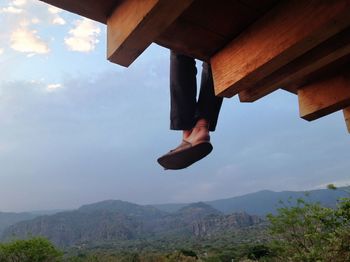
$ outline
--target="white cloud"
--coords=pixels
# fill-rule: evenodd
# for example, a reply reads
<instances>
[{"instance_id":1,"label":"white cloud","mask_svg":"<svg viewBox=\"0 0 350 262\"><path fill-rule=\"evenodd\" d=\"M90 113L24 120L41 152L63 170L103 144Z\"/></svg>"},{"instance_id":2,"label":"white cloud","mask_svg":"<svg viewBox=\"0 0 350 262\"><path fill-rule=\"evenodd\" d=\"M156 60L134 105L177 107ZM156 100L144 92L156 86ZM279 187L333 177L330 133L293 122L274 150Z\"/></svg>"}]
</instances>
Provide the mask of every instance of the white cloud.
<instances>
[{"instance_id":1,"label":"white cloud","mask_svg":"<svg viewBox=\"0 0 350 262\"><path fill-rule=\"evenodd\" d=\"M9 7L5 7L1 9L0 8L0 13L6 13L15 14L19 14L23 12L23 9L18 8L11 6L7 6Z\"/></svg>"},{"instance_id":2,"label":"white cloud","mask_svg":"<svg viewBox=\"0 0 350 262\"><path fill-rule=\"evenodd\" d=\"M27 2L27 0L13 0L12 3L14 6L22 6L26 4Z\"/></svg>"},{"instance_id":3,"label":"white cloud","mask_svg":"<svg viewBox=\"0 0 350 262\"><path fill-rule=\"evenodd\" d=\"M63 9L58 8L54 6L49 6L48 9L49 12L53 14L57 14L63 11L61 10Z\"/></svg>"},{"instance_id":4,"label":"white cloud","mask_svg":"<svg viewBox=\"0 0 350 262\"><path fill-rule=\"evenodd\" d=\"M46 88L47 91L50 92L54 91L58 89L62 88L62 84L56 83L54 84L48 84Z\"/></svg>"},{"instance_id":5,"label":"white cloud","mask_svg":"<svg viewBox=\"0 0 350 262\"><path fill-rule=\"evenodd\" d=\"M27 3L27 1L25 0L12 0L14 1L9 1L8 6L0 9L0 13L18 14L23 13L24 10L19 7L21 7Z\"/></svg>"},{"instance_id":6,"label":"white cloud","mask_svg":"<svg viewBox=\"0 0 350 262\"><path fill-rule=\"evenodd\" d=\"M32 18L31 21L32 24L39 24L40 22L41 21L37 18Z\"/></svg>"},{"instance_id":7,"label":"white cloud","mask_svg":"<svg viewBox=\"0 0 350 262\"><path fill-rule=\"evenodd\" d=\"M69 50L81 52L89 52L94 50L97 43L99 42L98 37L101 31L97 23L85 18L75 21L75 27L69 31L69 37L65 37L65 43Z\"/></svg>"},{"instance_id":8,"label":"white cloud","mask_svg":"<svg viewBox=\"0 0 350 262\"><path fill-rule=\"evenodd\" d=\"M0 48L0 54L1 56L4 52L4 49Z\"/></svg>"},{"instance_id":9,"label":"white cloud","mask_svg":"<svg viewBox=\"0 0 350 262\"><path fill-rule=\"evenodd\" d=\"M66 23L66 22L62 17L58 16L54 17L52 20L52 24L59 25L65 25Z\"/></svg>"},{"instance_id":10,"label":"white cloud","mask_svg":"<svg viewBox=\"0 0 350 262\"><path fill-rule=\"evenodd\" d=\"M27 53L41 54L45 54L49 52L50 51L48 45L43 41L40 38L35 30L30 31L30 30L23 28L22 28L15 30L11 35L11 48L17 51Z\"/></svg>"},{"instance_id":11,"label":"white cloud","mask_svg":"<svg viewBox=\"0 0 350 262\"><path fill-rule=\"evenodd\" d=\"M54 16L51 21L52 24L58 25L62 25L66 24L66 22L61 16L57 15L62 12L62 9L56 8L58 7L50 6L48 8L49 13L53 15L54 15Z\"/></svg>"},{"instance_id":12,"label":"white cloud","mask_svg":"<svg viewBox=\"0 0 350 262\"><path fill-rule=\"evenodd\" d=\"M16 51L25 53L26 57L30 57L37 54L47 54L50 50L49 43L55 41L52 37L50 40L41 36L41 32L46 29L46 27L53 24L56 25L63 25L67 23L61 16L63 10L53 7L49 8L47 4L37 0L7 0L2 4L0 4L0 13L2 22L7 25L0 33L0 48L8 47Z\"/></svg>"}]
</instances>

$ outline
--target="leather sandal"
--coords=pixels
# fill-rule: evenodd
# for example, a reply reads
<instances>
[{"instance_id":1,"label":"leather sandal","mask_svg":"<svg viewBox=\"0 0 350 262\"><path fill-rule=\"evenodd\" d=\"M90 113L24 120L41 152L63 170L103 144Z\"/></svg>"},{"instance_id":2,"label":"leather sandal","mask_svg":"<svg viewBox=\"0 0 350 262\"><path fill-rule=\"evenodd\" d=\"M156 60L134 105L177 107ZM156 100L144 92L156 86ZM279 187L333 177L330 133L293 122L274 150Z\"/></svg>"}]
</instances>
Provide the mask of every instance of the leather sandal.
<instances>
[{"instance_id":1,"label":"leather sandal","mask_svg":"<svg viewBox=\"0 0 350 262\"><path fill-rule=\"evenodd\" d=\"M210 142L209 136L208 139L198 142L194 145L184 139L181 144L177 147L166 154L157 159L158 163L165 169L177 170L186 168L196 162L200 160L206 156L212 151L213 147Z\"/></svg>"}]
</instances>

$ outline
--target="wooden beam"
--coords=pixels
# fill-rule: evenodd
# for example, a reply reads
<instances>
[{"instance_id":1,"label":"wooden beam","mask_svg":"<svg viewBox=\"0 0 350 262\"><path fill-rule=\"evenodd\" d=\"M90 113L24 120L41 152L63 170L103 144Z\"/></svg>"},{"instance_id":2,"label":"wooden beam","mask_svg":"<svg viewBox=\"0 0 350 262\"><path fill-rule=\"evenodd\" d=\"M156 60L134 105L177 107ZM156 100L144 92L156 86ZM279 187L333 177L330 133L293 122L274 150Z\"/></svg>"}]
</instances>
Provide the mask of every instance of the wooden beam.
<instances>
[{"instance_id":1,"label":"wooden beam","mask_svg":"<svg viewBox=\"0 0 350 262\"><path fill-rule=\"evenodd\" d=\"M303 87L298 90L298 94L300 117L306 120L311 121L334 112L345 108L350 106L350 69L343 72L334 76L323 79Z\"/></svg>"},{"instance_id":2,"label":"wooden beam","mask_svg":"<svg viewBox=\"0 0 350 262\"><path fill-rule=\"evenodd\" d=\"M238 37L211 58L212 67L215 86L215 93L220 96L231 97L239 92L255 85L260 81L306 52L343 30L350 25L350 0L339 0L335 1L315 0L306 1L294 0L280 2L281 3L247 29Z\"/></svg>"},{"instance_id":3,"label":"wooden beam","mask_svg":"<svg viewBox=\"0 0 350 262\"><path fill-rule=\"evenodd\" d=\"M209 62L211 57L220 50L235 37L237 37L241 32L255 21L265 14L267 9L271 9L273 5L276 5L276 0L257 0L249 1L251 5L235 0L195 0L187 10L170 26L157 38L156 43L160 45L189 56L205 61Z\"/></svg>"},{"instance_id":4,"label":"wooden beam","mask_svg":"<svg viewBox=\"0 0 350 262\"><path fill-rule=\"evenodd\" d=\"M159 0L126 0L119 4L107 21L107 56L110 61L124 66L128 66L155 40L160 33L164 30L191 4L193 0L179 0L175 1Z\"/></svg>"},{"instance_id":5,"label":"wooden beam","mask_svg":"<svg viewBox=\"0 0 350 262\"><path fill-rule=\"evenodd\" d=\"M343 112L344 116L348 131L350 134L350 107L348 107L344 109Z\"/></svg>"},{"instance_id":6,"label":"wooden beam","mask_svg":"<svg viewBox=\"0 0 350 262\"><path fill-rule=\"evenodd\" d=\"M209 61L212 54L217 50L217 46L223 46L225 39L221 36L215 33L215 31L211 31L204 28L197 23L193 23L186 20L181 17L178 19L170 26L157 38L155 43L175 51L179 53L187 55L203 61Z\"/></svg>"},{"instance_id":7,"label":"wooden beam","mask_svg":"<svg viewBox=\"0 0 350 262\"><path fill-rule=\"evenodd\" d=\"M91 0L41 0L41 1L65 10L71 12L75 13L93 20L106 24L108 15L110 15L114 8L122 2L122 0L105 0L101 1Z\"/></svg>"},{"instance_id":8,"label":"wooden beam","mask_svg":"<svg viewBox=\"0 0 350 262\"><path fill-rule=\"evenodd\" d=\"M350 54L350 27L329 39L293 61L277 70L270 75L260 81L255 85L239 93L240 102L253 102L270 93L282 87L286 88L290 88L291 83L299 82L307 78L311 74L345 56Z\"/></svg>"}]
</instances>

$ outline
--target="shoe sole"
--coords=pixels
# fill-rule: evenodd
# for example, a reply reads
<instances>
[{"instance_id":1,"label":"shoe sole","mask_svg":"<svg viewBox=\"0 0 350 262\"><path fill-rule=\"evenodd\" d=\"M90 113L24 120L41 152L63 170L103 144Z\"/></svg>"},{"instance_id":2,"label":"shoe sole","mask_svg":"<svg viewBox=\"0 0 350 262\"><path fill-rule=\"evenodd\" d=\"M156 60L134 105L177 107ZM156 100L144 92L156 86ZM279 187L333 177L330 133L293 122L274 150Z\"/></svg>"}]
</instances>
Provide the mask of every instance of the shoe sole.
<instances>
[{"instance_id":1,"label":"shoe sole","mask_svg":"<svg viewBox=\"0 0 350 262\"><path fill-rule=\"evenodd\" d=\"M189 148L176 152L172 154L168 154L161 157L157 160L159 164L165 168L165 169L176 170L187 168L189 166L205 157L209 154L210 154L213 149L213 147L210 142L205 142L198 144Z\"/></svg>"}]
</instances>

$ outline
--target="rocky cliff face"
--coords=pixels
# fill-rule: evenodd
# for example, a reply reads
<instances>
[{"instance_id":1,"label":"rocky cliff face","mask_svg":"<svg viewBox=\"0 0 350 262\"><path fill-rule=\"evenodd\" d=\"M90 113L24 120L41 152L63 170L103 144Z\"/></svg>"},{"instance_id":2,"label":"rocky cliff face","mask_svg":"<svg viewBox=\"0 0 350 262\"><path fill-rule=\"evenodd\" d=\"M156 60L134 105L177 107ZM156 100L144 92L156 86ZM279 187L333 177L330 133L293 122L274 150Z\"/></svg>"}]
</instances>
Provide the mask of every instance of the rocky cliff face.
<instances>
[{"instance_id":1,"label":"rocky cliff face","mask_svg":"<svg viewBox=\"0 0 350 262\"><path fill-rule=\"evenodd\" d=\"M262 219L257 216L252 216L245 213L236 213L228 215L209 216L201 220L195 220L192 224L192 232L195 236L199 237L203 237L218 234L222 232L226 232L234 230L234 229L248 227L259 224L259 223L263 222Z\"/></svg>"},{"instance_id":2,"label":"rocky cliff face","mask_svg":"<svg viewBox=\"0 0 350 262\"><path fill-rule=\"evenodd\" d=\"M20 213L4 212L0 212L0 235L2 234L3 230L4 230L8 227L18 222L31 219L37 216L37 215L30 213Z\"/></svg>"},{"instance_id":3,"label":"rocky cliff face","mask_svg":"<svg viewBox=\"0 0 350 262\"><path fill-rule=\"evenodd\" d=\"M224 215L219 211L204 203L197 203L187 206L172 214L160 211L153 207L138 205L121 201L105 201L100 203L81 207L76 211L63 212L49 216L42 216L29 221L21 222L10 227L3 233L3 239L8 239L15 236L22 238L39 235L47 237L57 245L61 247L108 241L120 241L151 237L168 237L168 238L181 236L194 237L204 237L258 224L262 221L256 216L251 216L245 213L240 213L228 215Z\"/></svg>"}]
</instances>

